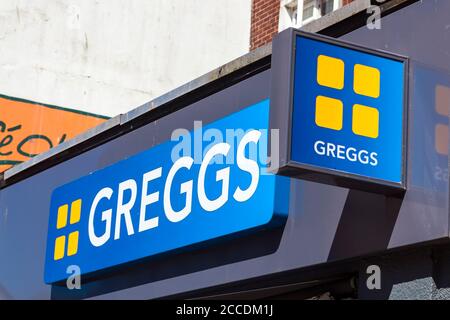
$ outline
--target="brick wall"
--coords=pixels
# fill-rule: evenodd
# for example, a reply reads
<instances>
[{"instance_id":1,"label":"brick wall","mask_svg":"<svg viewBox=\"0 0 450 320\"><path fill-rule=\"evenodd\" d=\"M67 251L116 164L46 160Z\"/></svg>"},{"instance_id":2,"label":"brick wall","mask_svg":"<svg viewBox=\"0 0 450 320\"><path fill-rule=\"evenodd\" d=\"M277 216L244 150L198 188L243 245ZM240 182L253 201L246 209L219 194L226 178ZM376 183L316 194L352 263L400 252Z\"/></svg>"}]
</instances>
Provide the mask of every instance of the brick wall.
<instances>
[{"instance_id":1,"label":"brick wall","mask_svg":"<svg viewBox=\"0 0 450 320\"><path fill-rule=\"evenodd\" d=\"M251 50L259 47L272 41L273 36L278 32L278 24L280 5L280 0L252 0L252 10L251 37L250 42ZM343 6L355 0L342 0Z\"/></svg>"},{"instance_id":2,"label":"brick wall","mask_svg":"<svg viewBox=\"0 0 450 320\"><path fill-rule=\"evenodd\" d=\"M252 50L263 45L272 41L272 37L278 32L278 24L280 4L280 0L252 0L252 12L251 35L250 45Z\"/></svg>"}]
</instances>

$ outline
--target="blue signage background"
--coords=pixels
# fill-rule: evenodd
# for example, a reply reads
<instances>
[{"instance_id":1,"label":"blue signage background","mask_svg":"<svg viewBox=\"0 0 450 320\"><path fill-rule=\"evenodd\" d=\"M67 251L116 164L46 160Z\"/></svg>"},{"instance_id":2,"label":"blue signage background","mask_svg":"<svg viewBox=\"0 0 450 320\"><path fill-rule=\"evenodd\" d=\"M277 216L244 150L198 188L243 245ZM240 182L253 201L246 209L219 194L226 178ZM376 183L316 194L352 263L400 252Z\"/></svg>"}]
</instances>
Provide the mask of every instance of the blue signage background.
<instances>
[{"instance_id":1,"label":"blue signage background","mask_svg":"<svg viewBox=\"0 0 450 320\"><path fill-rule=\"evenodd\" d=\"M170 196L171 202L174 210L180 210L185 204L185 195L180 193L180 184L193 179L192 211L186 218L178 222L169 222L164 213L163 202L164 182L172 165L171 152L178 141L169 141L58 188L52 194L49 219L45 272L45 283L53 283L68 278L67 267L71 265L79 266L83 275L89 273L213 239L236 234L242 231L257 230L284 222L288 215L289 179L268 174L260 175L258 186L251 198L243 202L233 199L233 192L238 187L246 189L252 180L250 174L239 169L236 164L211 163L206 171L205 188L209 198L214 199L221 194L222 183L216 181L216 171L230 167L229 195L228 201L216 211L207 212L199 204L196 185L200 164L195 162L190 169L180 169L173 180ZM262 135L259 140L258 165L263 168L267 155L267 131L269 119L269 100L266 100L203 127L203 131L212 128L219 130L225 136L226 129L241 129L245 131L252 129L262 130ZM138 196L130 214L135 234L128 235L124 219L121 220L120 239L114 239L115 213L115 205L117 201L117 184L128 179L134 179L137 183ZM146 219L159 216L159 225L146 231L138 232L141 182L143 173L162 166L162 176L148 184L148 194L159 190L159 201L148 206L146 212ZM102 221L102 211L113 209L110 238L103 246L96 247L92 245L88 235L88 218L91 205L97 192L104 187L111 187L114 191L110 200L104 199L98 203L94 220L94 227L100 235L105 229L105 221ZM81 198L81 212L79 221L73 224L69 223L62 228L57 228L58 208L67 204L71 209L71 202ZM64 235L68 238L70 234L78 231L78 241L76 253L72 255L64 254L63 258L55 260L55 239ZM211 141L203 141L203 153L211 146ZM125 193L123 203L127 202L132 193ZM236 154L236 148L231 147L230 152ZM237 137L236 147L242 137ZM66 252L69 246L66 242Z\"/></svg>"},{"instance_id":2,"label":"blue signage background","mask_svg":"<svg viewBox=\"0 0 450 320\"><path fill-rule=\"evenodd\" d=\"M404 72L404 62L370 54L303 37L297 35L296 40L293 111L291 138L291 160L299 164L304 164L328 170L330 169L375 179L396 183L402 183L403 144ZM317 96L323 96L340 100L343 106L342 125L340 131L318 126L316 122L315 106ZM320 155L314 151L314 145L317 141L350 147L357 151L362 150L377 154L377 165L364 164L359 161L351 161L330 156ZM374 138L355 134L352 129L352 109L354 104L369 106L378 110L378 136ZM322 55L342 60L344 73L342 87L338 89L320 85L317 79L318 57ZM377 98L355 93L354 88L354 68L357 64L379 69L379 94ZM371 82L363 78L362 84Z\"/></svg>"}]
</instances>

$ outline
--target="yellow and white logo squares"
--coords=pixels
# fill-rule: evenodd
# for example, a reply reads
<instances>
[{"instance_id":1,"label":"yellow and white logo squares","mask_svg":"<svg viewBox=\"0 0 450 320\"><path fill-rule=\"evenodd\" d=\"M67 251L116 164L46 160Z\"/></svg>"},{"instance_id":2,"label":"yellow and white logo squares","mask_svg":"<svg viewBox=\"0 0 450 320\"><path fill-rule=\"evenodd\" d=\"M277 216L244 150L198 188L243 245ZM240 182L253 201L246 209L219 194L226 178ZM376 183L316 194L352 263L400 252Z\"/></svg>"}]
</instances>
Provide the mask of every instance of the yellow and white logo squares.
<instances>
[{"instance_id":1,"label":"yellow and white logo squares","mask_svg":"<svg viewBox=\"0 0 450 320\"><path fill-rule=\"evenodd\" d=\"M342 101L335 98L320 95L316 97L315 112L315 122L317 126L334 130L342 130L343 126L344 105ZM317 59L317 83L321 86L339 90L344 89L345 69L345 64L343 60L337 58L324 55L319 55ZM356 100L352 107L352 131L354 134L370 138L377 138L379 134L379 113L378 109L371 106L359 105ZM355 64L353 70L353 90L356 94L377 99L380 95L380 71L376 68L360 64Z\"/></svg>"},{"instance_id":2,"label":"yellow and white logo squares","mask_svg":"<svg viewBox=\"0 0 450 320\"><path fill-rule=\"evenodd\" d=\"M69 205L67 204L62 205L58 208L57 217L56 228L61 229L65 228L68 224L72 225L79 222L81 217L81 207L82 201L81 199L77 199L70 204L70 217L69 214ZM79 231L73 231L69 233L67 241L67 251L66 248L66 235L60 236L55 239L54 254L54 260L58 260L63 259L66 253L68 257L76 254L78 250Z\"/></svg>"}]
</instances>

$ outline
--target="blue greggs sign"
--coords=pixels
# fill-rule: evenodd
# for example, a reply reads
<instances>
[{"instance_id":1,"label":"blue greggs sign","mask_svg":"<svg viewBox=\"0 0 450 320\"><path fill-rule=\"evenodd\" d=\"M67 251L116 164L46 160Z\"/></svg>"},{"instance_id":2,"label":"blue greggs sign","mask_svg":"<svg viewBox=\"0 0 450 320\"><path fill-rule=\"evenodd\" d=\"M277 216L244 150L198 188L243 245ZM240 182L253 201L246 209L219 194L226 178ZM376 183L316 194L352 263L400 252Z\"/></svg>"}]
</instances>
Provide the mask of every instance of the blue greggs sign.
<instances>
[{"instance_id":1,"label":"blue greggs sign","mask_svg":"<svg viewBox=\"0 0 450 320\"><path fill-rule=\"evenodd\" d=\"M272 66L273 70L273 84L271 104L272 119L271 128L278 128L282 131L280 173L343 186L361 188L380 192L403 191L405 187L405 166L406 80L407 58L397 56L360 47L320 36L289 30L275 41Z\"/></svg>"},{"instance_id":2,"label":"blue greggs sign","mask_svg":"<svg viewBox=\"0 0 450 320\"><path fill-rule=\"evenodd\" d=\"M267 147L267 132L269 120L269 101L265 100L203 127L202 130L213 130L228 139L203 142L200 156L186 152L174 156L174 150L183 150L179 146L180 141L167 141L148 150L60 187L53 192L51 200L45 271L45 283L54 283L67 279L67 266L76 265L86 274L210 240L277 225L285 221L288 211L289 179L266 173ZM239 134L229 135L229 129L236 129Z\"/></svg>"}]
</instances>

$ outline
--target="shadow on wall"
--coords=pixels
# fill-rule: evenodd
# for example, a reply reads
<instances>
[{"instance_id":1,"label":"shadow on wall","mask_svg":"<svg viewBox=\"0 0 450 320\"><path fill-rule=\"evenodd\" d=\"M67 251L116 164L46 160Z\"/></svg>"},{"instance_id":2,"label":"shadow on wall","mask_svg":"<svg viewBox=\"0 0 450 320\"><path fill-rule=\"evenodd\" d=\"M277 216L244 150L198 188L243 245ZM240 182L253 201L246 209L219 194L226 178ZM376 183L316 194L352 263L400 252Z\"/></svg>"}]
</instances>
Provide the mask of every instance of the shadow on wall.
<instances>
[{"instance_id":1,"label":"shadow on wall","mask_svg":"<svg viewBox=\"0 0 450 320\"><path fill-rule=\"evenodd\" d=\"M0 288L0 300L8 300L12 299L10 295L7 292L1 285Z\"/></svg>"},{"instance_id":2,"label":"shadow on wall","mask_svg":"<svg viewBox=\"0 0 450 320\"><path fill-rule=\"evenodd\" d=\"M348 194L328 258L329 261L336 260L351 256L356 256L387 249L403 200L403 196L399 197L395 197L376 194L355 190L350 190Z\"/></svg>"}]
</instances>

